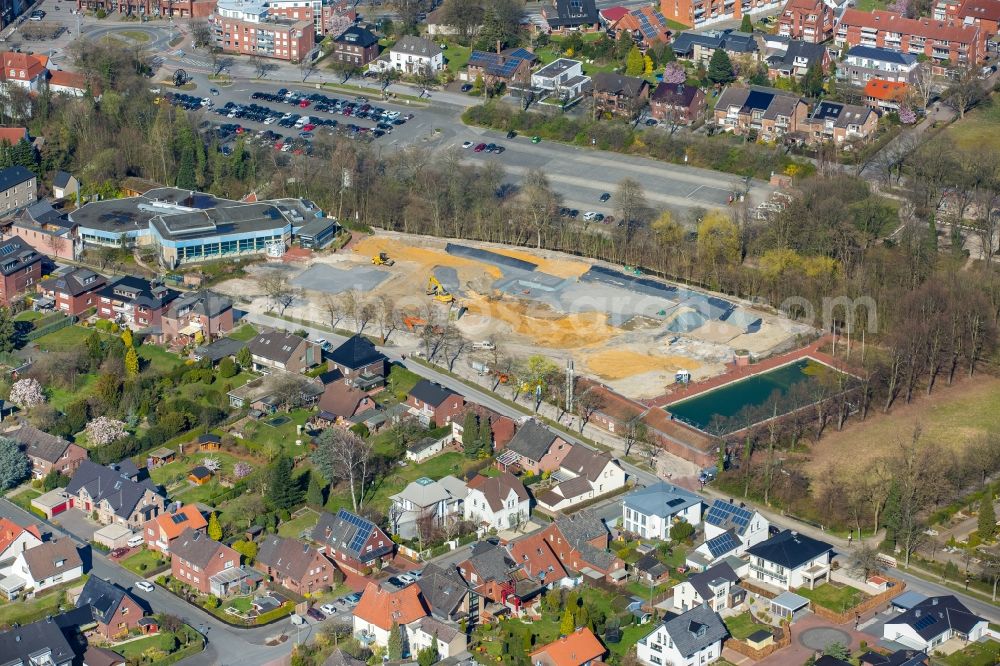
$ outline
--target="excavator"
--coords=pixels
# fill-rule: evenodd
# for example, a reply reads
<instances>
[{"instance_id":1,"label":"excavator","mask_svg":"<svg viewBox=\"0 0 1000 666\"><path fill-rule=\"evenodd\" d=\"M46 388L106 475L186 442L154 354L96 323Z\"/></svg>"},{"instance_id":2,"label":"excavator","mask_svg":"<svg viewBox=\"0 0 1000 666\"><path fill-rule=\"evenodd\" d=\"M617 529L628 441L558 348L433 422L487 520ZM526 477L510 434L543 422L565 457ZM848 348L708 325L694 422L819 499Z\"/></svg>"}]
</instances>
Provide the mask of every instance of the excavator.
<instances>
[{"instance_id":1,"label":"excavator","mask_svg":"<svg viewBox=\"0 0 1000 666\"><path fill-rule=\"evenodd\" d=\"M426 294L433 297L438 301L444 303L452 303L454 300L454 296L449 292L445 288L435 276L430 275L427 283Z\"/></svg>"},{"instance_id":2,"label":"excavator","mask_svg":"<svg viewBox=\"0 0 1000 666\"><path fill-rule=\"evenodd\" d=\"M372 255L371 262L373 265L380 266L384 265L387 266L394 266L394 260L392 260L386 252L381 252L376 255Z\"/></svg>"}]
</instances>

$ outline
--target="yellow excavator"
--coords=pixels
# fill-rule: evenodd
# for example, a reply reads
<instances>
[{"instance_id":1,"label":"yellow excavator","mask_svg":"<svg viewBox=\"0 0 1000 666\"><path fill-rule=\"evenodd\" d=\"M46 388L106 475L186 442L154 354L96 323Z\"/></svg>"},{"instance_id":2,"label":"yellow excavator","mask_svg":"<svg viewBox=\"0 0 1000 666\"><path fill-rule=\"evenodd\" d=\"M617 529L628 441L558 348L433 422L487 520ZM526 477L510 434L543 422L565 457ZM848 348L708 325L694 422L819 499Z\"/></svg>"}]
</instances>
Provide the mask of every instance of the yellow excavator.
<instances>
[{"instance_id":1,"label":"yellow excavator","mask_svg":"<svg viewBox=\"0 0 1000 666\"><path fill-rule=\"evenodd\" d=\"M394 260L392 260L386 252L381 252L376 255L372 255L371 262L373 265L380 266L384 265L387 266L394 266Z\"/></svg>"},{"instance_id":2,"label":"yellow excavator","mask_svg":"<svg viewBox=\"0 0 1000 666\"><path fill-rule=\"evenodd\" d=\"M436 277L430 274L428 281L426 291L427 295L432 296L441 303L452 303L454 300L454 296L449 292L445 288Z\"/></svg>"}]
</instances>

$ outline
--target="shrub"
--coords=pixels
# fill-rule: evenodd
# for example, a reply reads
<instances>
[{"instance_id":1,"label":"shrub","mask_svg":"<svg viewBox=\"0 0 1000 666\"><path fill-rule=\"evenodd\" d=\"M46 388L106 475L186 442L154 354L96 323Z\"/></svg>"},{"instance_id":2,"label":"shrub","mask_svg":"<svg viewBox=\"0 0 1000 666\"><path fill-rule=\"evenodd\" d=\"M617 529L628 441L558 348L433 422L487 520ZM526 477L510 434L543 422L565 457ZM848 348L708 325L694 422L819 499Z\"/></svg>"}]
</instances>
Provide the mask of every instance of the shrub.
<instances>
[{"instance_id":1,"label":"shrub","mask_svg":"<svg viewBox=\"0 0 1000 666\"><path fill-rule=\"evenodd\" d=\"M221 378L226 379L233 377L237 374L238 370L234 360L231 358L227 357L221 360L218 367L218 373Z\"/></svg>"}]
</instances>

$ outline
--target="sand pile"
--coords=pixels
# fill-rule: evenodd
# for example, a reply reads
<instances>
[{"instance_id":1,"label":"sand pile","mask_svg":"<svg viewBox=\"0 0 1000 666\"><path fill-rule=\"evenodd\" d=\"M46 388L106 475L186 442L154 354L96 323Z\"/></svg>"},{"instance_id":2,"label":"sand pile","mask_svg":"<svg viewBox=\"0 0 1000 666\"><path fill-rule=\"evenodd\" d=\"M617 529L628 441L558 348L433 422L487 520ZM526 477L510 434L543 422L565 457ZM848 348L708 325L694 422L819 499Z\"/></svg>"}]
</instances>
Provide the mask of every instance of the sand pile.
<instances>
[{"instance_id":1,"label":"sand pile","mask_svg":"<svg viewBox=\"0 0 1000 666\"><path fill-rule=\"evenodd\" d=\"M497 301L490 302L480 297L472 297L462 300L471 314L490 318L507 325L511 331L529 338L540 346L559 348L578 348L602 344L620 334L619 330L608 325L606 315L602 313L585 313L566 315L533 305L521 302Z\"/></svg>"},{"instance_id":2,"label":"sand pile","mask_svg":"<svg viewBox=\"0 0 1000 666\"><path fill-rule=\"evenodd\" d=\"M588 355L583 359L588 370L594 374L606 380L617 380L648 372L665 372L671 374L680 369L695 371L701 367L701 363L693 359L681 356L663 356L647 354L627 349L611 349Z\"/></svg>"},{"instance_id":3,"label":"sand pile","mask_svg":"<svg viewBox=\"0 0 1000 666\"><path fill-rule=\"evenodd\" d=\"M489 248L494 253L537 264L537 271L565 279L570 278L578 278L591 268L591 264L573 260L544 258L524 251L506 248Z\"/></svg>"},{"instance_id":4,"label":"sand pile","mask_svg":"<svg viewBox=\"0 0 1000 666\"><path fill-rule=\"evenodd\" d=\"M448 254L442 249L425 248L402 243L395 240L383 237L367 237L357 242L353 247L353 252L370 258L380 252L386 252L392 260L417 263L425 267L430 271L436 266L442 266L460 269L470 269L467 279L474 277L474 273L487 273L497 279L501 277L500 269L491 265Z\"/></svg>"}]
</instances>

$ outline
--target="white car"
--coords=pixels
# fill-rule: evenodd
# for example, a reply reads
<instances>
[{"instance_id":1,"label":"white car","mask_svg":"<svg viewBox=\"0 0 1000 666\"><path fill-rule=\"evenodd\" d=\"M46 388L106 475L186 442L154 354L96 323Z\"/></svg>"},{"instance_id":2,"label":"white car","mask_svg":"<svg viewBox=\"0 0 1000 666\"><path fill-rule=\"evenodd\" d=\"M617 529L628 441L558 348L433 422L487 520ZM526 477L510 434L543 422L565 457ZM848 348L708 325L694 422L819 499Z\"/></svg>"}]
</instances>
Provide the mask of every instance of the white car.
<instances>
[{"instance_id":1,"label":"white car","mask_svg":"<svg viewBox=\"0 0 1000 666\"><path fill-rule=\"evenodd\" d=\"M142 581L138 581L135 585L136 588L145 592L153 592L155 588L153 584L147 581L143 580Z\"/></svg>"},{"instance_id":2,"label":"white car","mask_svg":"<svg viewBox=\"0 0 1000 666\"><path fill-rule=\"evenodd\" d=\"M464 149L468 149L472 147L474 143L470 141L467 141L463 142L462 146Z\"/></svg>"},{"instance_id":3,"label":"white car","mask_svg":"<svg viewBox=\"0 0 1000 666\"><path fill-rule=\"evenodd\" d=\"M266 125L268 125L273 124L276 120L277 119L273 116L269 116L262 122Z\"/></svg>"},{"instance_id":4,"label":"white car","mask_svg":"<svg viewBox=\"0 0 1000 666\"><path fill-rule=\"evenodd\" d=\"M328 616L336 614L338 610L335 604L331 603L327 603L319 607L319 610Z\"/></svg>"},{"instance_id":5,"label":"white car","mask_svg":"<svg viewBox=\"0 0 1000 666\"><path fill-rule=\"evenodd\" d=\"M598 213L594 211L588 211L583 214L583 219L589 221L593 220L597 217Z\"/></svg>"},{"instance_id":6,"label":"white car","mask_svg":"<svg viewBox=\"0 0 1000 666\"><path fill-rule=\"evenodd\" d=\"M402 573L397 576L398 579L406 584L411 584L416 582L417 578L409 573Z\"/></svg>"}]
</instances>

